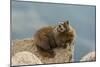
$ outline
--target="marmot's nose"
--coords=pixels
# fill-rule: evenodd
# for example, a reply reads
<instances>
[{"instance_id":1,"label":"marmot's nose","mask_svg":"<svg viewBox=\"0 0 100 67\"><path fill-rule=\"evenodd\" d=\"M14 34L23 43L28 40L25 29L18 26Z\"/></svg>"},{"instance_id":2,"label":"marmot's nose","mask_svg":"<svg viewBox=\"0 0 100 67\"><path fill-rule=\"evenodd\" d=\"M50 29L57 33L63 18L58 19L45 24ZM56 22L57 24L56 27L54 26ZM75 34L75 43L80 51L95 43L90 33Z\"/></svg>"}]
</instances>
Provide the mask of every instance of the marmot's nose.
<instances>
[{"instance_id":1,"label":"marmot's nose","mask_svg":"<svg viewBox=\"0 0 100 67\"><path fill-rule=\"evenodd\" d=\"M61 27L60 30L63 30Z\"/></svg>"}]
</instances>

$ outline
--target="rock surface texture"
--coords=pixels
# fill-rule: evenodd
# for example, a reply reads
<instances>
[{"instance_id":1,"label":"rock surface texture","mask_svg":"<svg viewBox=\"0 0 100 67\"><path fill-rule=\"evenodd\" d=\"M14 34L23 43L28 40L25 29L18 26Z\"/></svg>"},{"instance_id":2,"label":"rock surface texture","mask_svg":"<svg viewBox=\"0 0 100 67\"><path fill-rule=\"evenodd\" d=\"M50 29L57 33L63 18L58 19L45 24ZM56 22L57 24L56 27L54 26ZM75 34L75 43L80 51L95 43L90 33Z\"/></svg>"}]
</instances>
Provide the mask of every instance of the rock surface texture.
<instances>
[{"instance_id":1,"label":"rock surface texture","mask_svg":"<svg viewBox=\"0 0 100 67\"><path fill-rule=\"evenodd\" d=\"M73 49L74 45L73 46L72 44L70 49L69 47L64 49L60 48L58 48L60 49L56 48L54 50L56 54L54 58L50 58L41 56L38 51L36 45L32 45L34 44L34 40L30 39L25 39L21 40L16 40L12 41L11 50L12 65L25 65L34 64L32 65L37 64L43 64L58 63L64 63L71 62L74 54L73 55L74 51L73 53L74 47Z\"/></svg>"},{"instance_id":2,"label":"rock surface texture","mask_svg":"<svg viewBox=\"0 0 100 67\"><path fill-rule=\"evenodd\" d=\"M37 56L36 56L30 52L26 51L22 51L24 52L19 52L15 54L16 55L12 57L12 58L13 65L21 65L34 64L42 64L42 63ZM34 62L34 60L35 60L35 61Z\"/></svg>"},{"instance_id":3,"label":"rock surface texture","mask_svg":"<svg viewBox=\"0 0 100 67\"><path fill-rule=\"evenodd\" d=\"M95 52L91 52L82 57L83 58L79 61L95 61L96 59L96 53Z\"/></svg>"}]
</instances>

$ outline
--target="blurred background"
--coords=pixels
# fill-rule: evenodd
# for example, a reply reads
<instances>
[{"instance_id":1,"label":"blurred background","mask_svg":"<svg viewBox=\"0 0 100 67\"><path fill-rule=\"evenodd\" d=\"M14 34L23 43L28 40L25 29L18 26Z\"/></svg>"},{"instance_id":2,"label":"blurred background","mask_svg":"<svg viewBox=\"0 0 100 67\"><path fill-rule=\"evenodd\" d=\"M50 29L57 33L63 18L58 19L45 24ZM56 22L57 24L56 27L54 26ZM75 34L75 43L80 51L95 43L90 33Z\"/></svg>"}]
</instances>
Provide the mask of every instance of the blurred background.
<instances>
[{"instance_id":1,"label":"blurred background","mask_svg":"<svg viewBox=\"0 0 100 67\"><path fill-rule=\"evenodd\" d=\"M50 26L55 25L60 21L67 20L69 20L71 25L75 28L77 35L76 41L75 45L74 58L75 61L79 61L83 56L92 51L95 51L95 23L96 25L95 19L96 21L95 16L95 6L78 5L64 4L59 4L45 3L29 2L15 1L13 0L11 3L11 31L12 29L11 34L11 38L12 40L28 38L32 38L36 31L42 27L52 25Z\"/></svg>"}]
</instances>

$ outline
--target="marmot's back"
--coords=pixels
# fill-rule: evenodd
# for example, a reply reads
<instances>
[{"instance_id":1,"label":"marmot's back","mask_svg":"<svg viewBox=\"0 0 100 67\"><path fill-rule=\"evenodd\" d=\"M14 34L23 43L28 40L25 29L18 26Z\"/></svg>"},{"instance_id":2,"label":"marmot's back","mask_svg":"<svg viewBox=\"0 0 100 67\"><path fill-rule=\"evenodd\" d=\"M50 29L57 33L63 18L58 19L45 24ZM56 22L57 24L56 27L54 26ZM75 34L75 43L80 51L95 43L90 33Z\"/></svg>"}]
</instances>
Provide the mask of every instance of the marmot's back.
<instances>
[{"instance_id":1,"label":"marmot's back","mask_svg":"<svg viewBox=\"0 0 100 67\"><path fill-rule=\"evenodd\" d=\"M47 50L48 49L49 50L53 48L55 44L55 40L53 34L54 36L53 32L53 28L51 27L46 27L42 28L38 31L37 32L35 36L36 45L37 45L45 50L46 49Z\"/></svg>"},{"instance_id":2,"label":"marmot's back","mask_svg":"<svg viewBox=\"0 0 100 67\"><path fill-rule=\"evenodd\" d=\"M37 47L40 52L40 54L46 57L46 56L50 57L54 57L55 55L54 51L52 49L56 47L55 38L54 40L53 33L53 28L51 27L46 27L42 28L38 31L37 32L35 35L35 43Z\"/></svg>"},{"instance_id":3,"label":"marmot's back","mask_svg":"<svg viewBox=\"0 0 100 67\"><path fill-rule=\"evenodd\" d=\"M35 37L39 38L39 40L44 39L45 39L47 35L51 32L52 32L53 28L51 27L43 27L45 28L41 28L40 31L39 29L35 35Z\"/></svg>"}]
</instances>

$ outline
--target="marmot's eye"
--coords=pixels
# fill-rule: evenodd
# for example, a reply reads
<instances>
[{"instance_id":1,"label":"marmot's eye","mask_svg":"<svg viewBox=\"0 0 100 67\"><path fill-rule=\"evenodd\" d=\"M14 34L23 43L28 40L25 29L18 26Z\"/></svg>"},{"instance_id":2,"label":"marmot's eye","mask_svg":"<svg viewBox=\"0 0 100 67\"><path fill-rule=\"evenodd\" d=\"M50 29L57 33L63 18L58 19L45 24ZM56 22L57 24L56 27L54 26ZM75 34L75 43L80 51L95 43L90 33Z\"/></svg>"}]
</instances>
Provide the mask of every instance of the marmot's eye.
<instances>
[{"instance_id":1,"label":"marmot's eye","mask_svg":"<svg viewBox=\"0 0 100 67\"><path fill-rule=\"evenodd\" d=\"M61 25L58 26L61 28Z\"/></svg>"}]
</instances>

